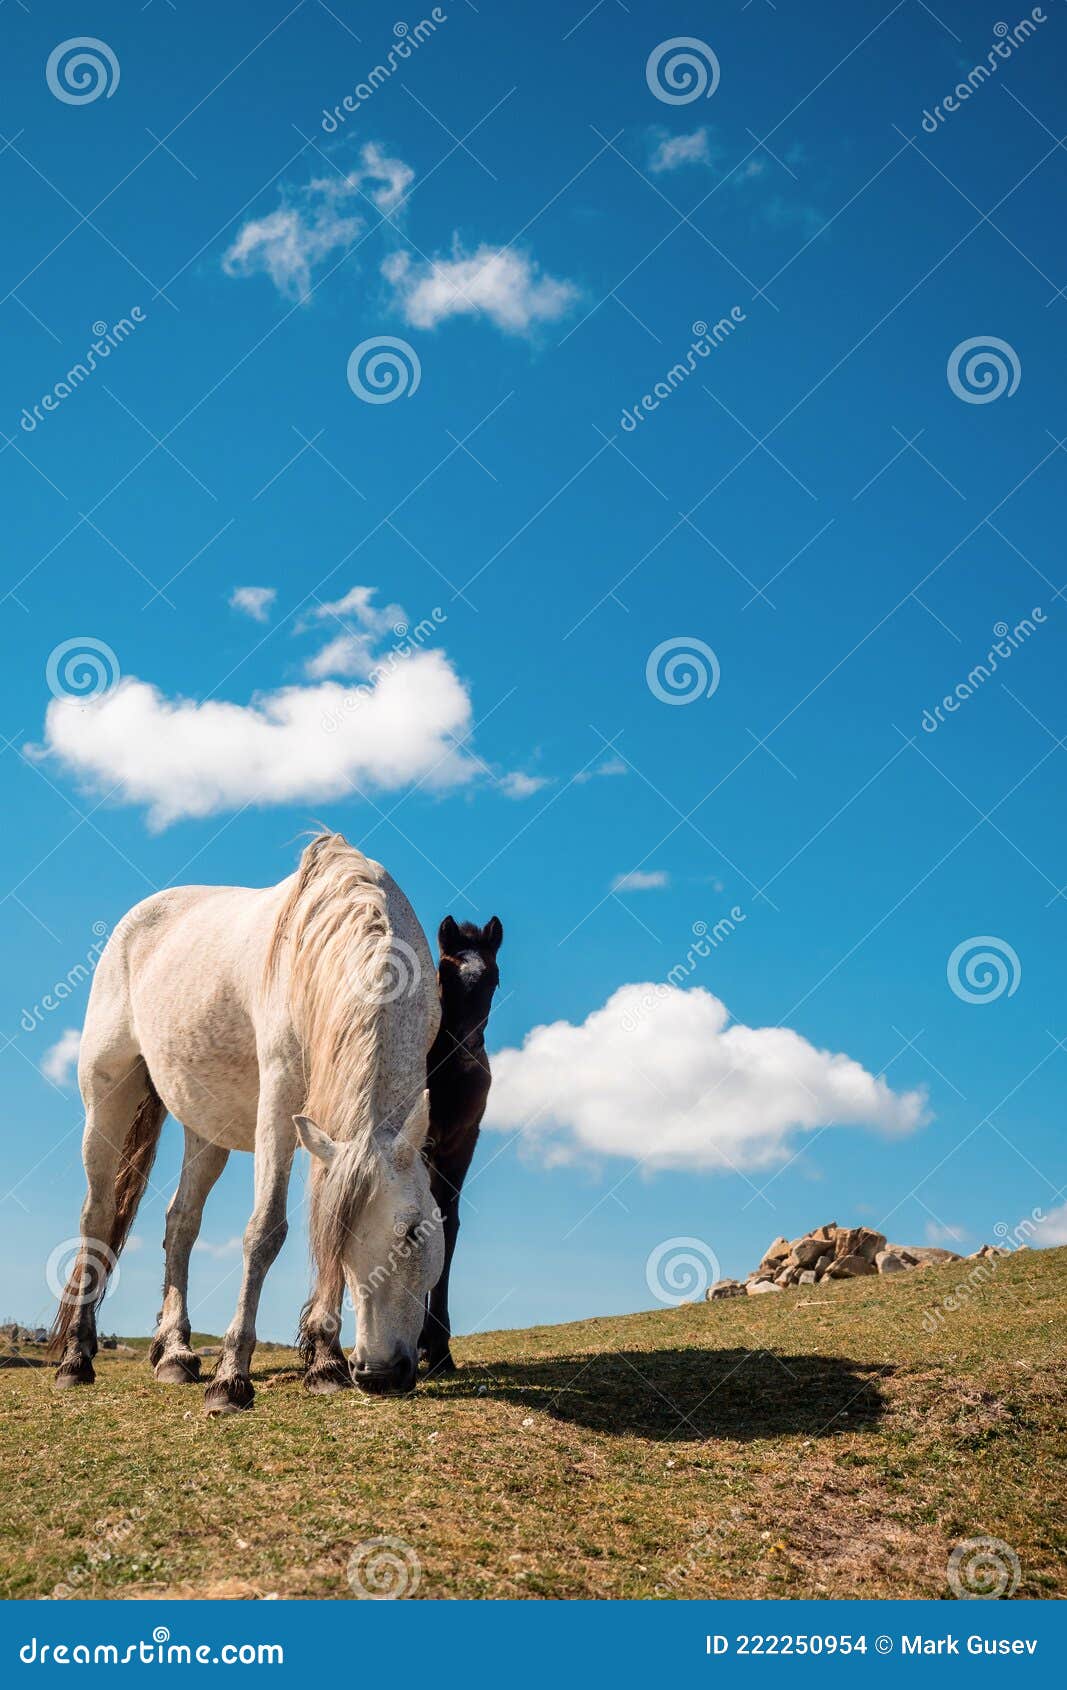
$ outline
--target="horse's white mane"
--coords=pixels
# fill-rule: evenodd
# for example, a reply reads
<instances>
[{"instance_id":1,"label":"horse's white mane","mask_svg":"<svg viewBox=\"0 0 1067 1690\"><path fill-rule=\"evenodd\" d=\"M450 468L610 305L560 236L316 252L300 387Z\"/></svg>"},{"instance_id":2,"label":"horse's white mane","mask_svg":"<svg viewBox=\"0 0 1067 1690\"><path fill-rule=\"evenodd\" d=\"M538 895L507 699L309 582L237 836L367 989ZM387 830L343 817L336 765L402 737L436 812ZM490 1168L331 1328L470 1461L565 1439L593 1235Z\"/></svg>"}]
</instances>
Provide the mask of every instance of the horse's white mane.
<instances>
[{"instance_id":1,"label":"horse's white mane","mask_svg":"<svg viewBox=\"0 0 1067 1690\"><path fill-rule=\"evenodd\" d=\"M305 1112L335 1140L365 1140L369 1154L373 1104L383 1043L380 1019L387 998L393 936L381 867L338 835L324 832L311 841L303 853L292 888L278 915L266 957L265 983L284 982L295 1027L302 1043L307 1085Z\"/></svg>"}]
</instances>

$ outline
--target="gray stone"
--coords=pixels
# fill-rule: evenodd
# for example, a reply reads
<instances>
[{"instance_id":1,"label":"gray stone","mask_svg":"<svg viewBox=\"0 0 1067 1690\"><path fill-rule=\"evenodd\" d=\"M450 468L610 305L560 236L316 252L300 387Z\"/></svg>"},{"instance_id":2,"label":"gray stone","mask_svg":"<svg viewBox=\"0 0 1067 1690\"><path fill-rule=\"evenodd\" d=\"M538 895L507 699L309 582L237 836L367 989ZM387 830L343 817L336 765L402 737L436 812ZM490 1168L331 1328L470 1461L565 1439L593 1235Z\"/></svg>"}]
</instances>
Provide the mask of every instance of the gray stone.
<instances>
[{"instance_id":1,"label":"gray stone","mask_svg":"<svg viewBox=\"0 0 1067 1690\"><path fill-rule=\"evenodd\" d=\"M906 1271L915 1265L904 1260L902 1256L888 1248L878 1252L875 1262L878 1272L883 1275L887 1275Z\"/></svg>"},{"instance_id":2,"label":"gray stone","mask_svg":"<svg viewBox=\"0 0 1067 1690\"><path fill-rule=\"evenodd\" d=\"M800 1271L797 1281L798 1285L811 1285L816 1283L817 1279L815 1271L810 1269Z\"/></svg>"},{"instance_id":3,"label":"gray stone","mask_svg":"<svg viewBox=\"0 0 1067 1690\"><path fill-rule=\"evenodd\" d=\"M873 1262L857 1252L836 1258L827 1271L827 1278L848 1278L874 1275L877 1271Z\"/></svg>"},{"instance_id":4,"label":"gray stone","mask_svg":"<svg viewBox=\"0 0 1067 1690\"><path fill-rule=\"evenodd\" d=\"M896 1253L911 1257L916 1264L926 1266L958 1262L964 1259L959 1253L939 1247L925 1246L906 1246L892 1245L888 1246Z\"/></svg>"},{"instance_id":5,"label":"gray stone","mask_svg":"<svg viewBox=\"0 0 1067 1690\"><path fill-rule=\"evenodd\" d=\"M791 1264L802 1269L813 1267L819 1259L826 1251L826 1240L806 1236L795 1243L792 1247L789 1259Z\"/></svg>"},{"instance_id":6,"label":"gray stone","mask_svg":"<svg viewBox=\"0 0 1067 1690\"><path fill-rule=\"evenodd\" d=\"M760 1279L749 1282L746 1289L748 1295L759 1295L771 1292L780 1292L782 1287L770 1280Z\"/></svg>"},{"instance_id":7,"label":"gray stone","mask_svg":"<svg viewBox=\"0 0 1067 1690\"><path fill-rule=\"evenodd\" d=\"M722 1278L709 1287L706 1293L706 1300L713 1301L738 1296L745 1295L745 1286L734 1278Z\"/></svg>"},{"instance_id":8,"label":"gray stone","mask_svg":"<svg viewBox=\"0 0 1067 1690\"><path fill-rule=\"evenodd\" d=\"M855 1228L838 1230L835 1240L835 1255L838 1260L855 1254L864 1258L873 1265L877 1253L886 1248L887 1243L886 1236L863 1226Z\"/></svg>"}]
</instances>

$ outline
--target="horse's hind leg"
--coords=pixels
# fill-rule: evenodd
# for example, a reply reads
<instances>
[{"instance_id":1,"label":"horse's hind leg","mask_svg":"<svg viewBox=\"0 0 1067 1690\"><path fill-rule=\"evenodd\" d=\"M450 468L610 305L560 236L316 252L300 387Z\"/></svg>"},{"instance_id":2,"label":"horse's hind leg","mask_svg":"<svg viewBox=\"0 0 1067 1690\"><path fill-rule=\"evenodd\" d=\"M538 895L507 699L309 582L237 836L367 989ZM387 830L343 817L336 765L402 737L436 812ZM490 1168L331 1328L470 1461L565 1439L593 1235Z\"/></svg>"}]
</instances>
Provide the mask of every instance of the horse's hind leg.
<instances>
[{"instance_id":1,"label":"horse's hind leg","mask_svg":"<svg viewBox=\"0 0 1067 1690\"><path fill-rule=\"evenodd\" d=\"M166 1260L162 1309L150 1355L157 1381L167 1384L196 1383L200 1378L200 1359L190 1348L191 1330L188 1309L188 1274L191 1251L199 1234L205 1201L227 1163L229 1152L205 1140L186 1128L184 1159L179 1183L167 1211L164 1251Z\"/></svg>"},{"instance_id":2,"label":"horse's hind leg","mask_svg":"<svg viewBox=\"0 0 1067 1690\"><path fill-rule=\"evenodd\" d=\"M165 1111L154 1089L142 1058L136 1053L118 1060L112 1052L107 1063L89 1067L82 1077L86 1120L82 1152L88 1188L81 1214L79 1252L53 1325L53 1345L62 1354L55 1381L58 1387L94 1383L92 1360L97 1350L96 1311L129 1230L148 1176Z\"/></svg>"}]
</instances>

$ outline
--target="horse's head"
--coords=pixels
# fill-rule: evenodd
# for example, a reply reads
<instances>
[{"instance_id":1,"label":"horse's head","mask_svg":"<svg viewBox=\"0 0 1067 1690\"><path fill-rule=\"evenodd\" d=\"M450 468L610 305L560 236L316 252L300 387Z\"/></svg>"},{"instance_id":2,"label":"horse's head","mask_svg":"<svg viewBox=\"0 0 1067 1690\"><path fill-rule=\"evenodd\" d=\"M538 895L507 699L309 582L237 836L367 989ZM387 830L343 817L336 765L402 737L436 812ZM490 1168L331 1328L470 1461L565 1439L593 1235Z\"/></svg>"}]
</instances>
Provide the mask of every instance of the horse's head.
<instances>
[{"instance_id":1,"label":"horse's head","mask_svg":"<svg viewBox=\"0 0 1067 1690\"><path fill-rule=\"evenodd\" d=\"M373 1393L407 1392L415 1386L417 1350L427 1295L440 1276L445 1258L442 1218L432 1196L422 1150L428 1129L428 1094L424 1091L399 1132L391 1136L379 1131L353 1141L336 1143L306 1116L293 1117L301 1144L323 1165L311 1210L312 1245L321 1270L340 1265L356 1310L356 1341L350 1357L351 1376L360 1388Z\"/></svg>"},{"instance_id":2,"label":"horse's head","mask_svg":"<svg viewBox=\"0 0 1067 1690\"><path fill-rule=\"evenodd\" d=\"M499 983L497 956L503 937L502 923L494 915L483 929L472 923L458 923L448 915L440 925L438 937L440 954L439 973L442 1011L442 1030L454 1041L476 1051L482 1044L494 994Z\"/></svg>"}]
</instances>

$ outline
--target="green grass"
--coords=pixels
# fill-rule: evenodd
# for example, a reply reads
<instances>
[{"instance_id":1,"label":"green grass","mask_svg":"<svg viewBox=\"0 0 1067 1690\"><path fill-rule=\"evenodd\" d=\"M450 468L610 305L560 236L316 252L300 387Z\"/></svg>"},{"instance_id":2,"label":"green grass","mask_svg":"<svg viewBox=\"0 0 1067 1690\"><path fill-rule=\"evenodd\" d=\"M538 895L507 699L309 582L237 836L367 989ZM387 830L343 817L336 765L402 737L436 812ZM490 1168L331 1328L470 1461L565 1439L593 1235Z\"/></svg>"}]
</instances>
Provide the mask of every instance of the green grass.
<instances>
[{"instance_id":1,"label":"green grass","mask_svg":"<svg viewBox=\"0 0 1067 1690\"><path fill-rule=\"evenodd\" d=\"M974 1263L563 1326L481 1335L455 1344L460 1373L405 1400L306 1396L291 1351L260 1349L252 1414L206 1421L200 1388L156 1386L145 1359L100 1356L96 1389L54 1393L48 1368L0 1368L0 1595L42 1598L62 1584L81 1596L349 1597L345 1566L360 1541L385 1534L408 1543L421 1565L420 1597L947 1597L946 1562L955 1542L985 1534L1009 1543L1022 1564L1018 1597L1067 1595L1067 1451L1064 1370L1067 1250L1017 1253L976 1284L931 1336L922 1318L966 1282Z\"/></svg>"}]
</instances>

